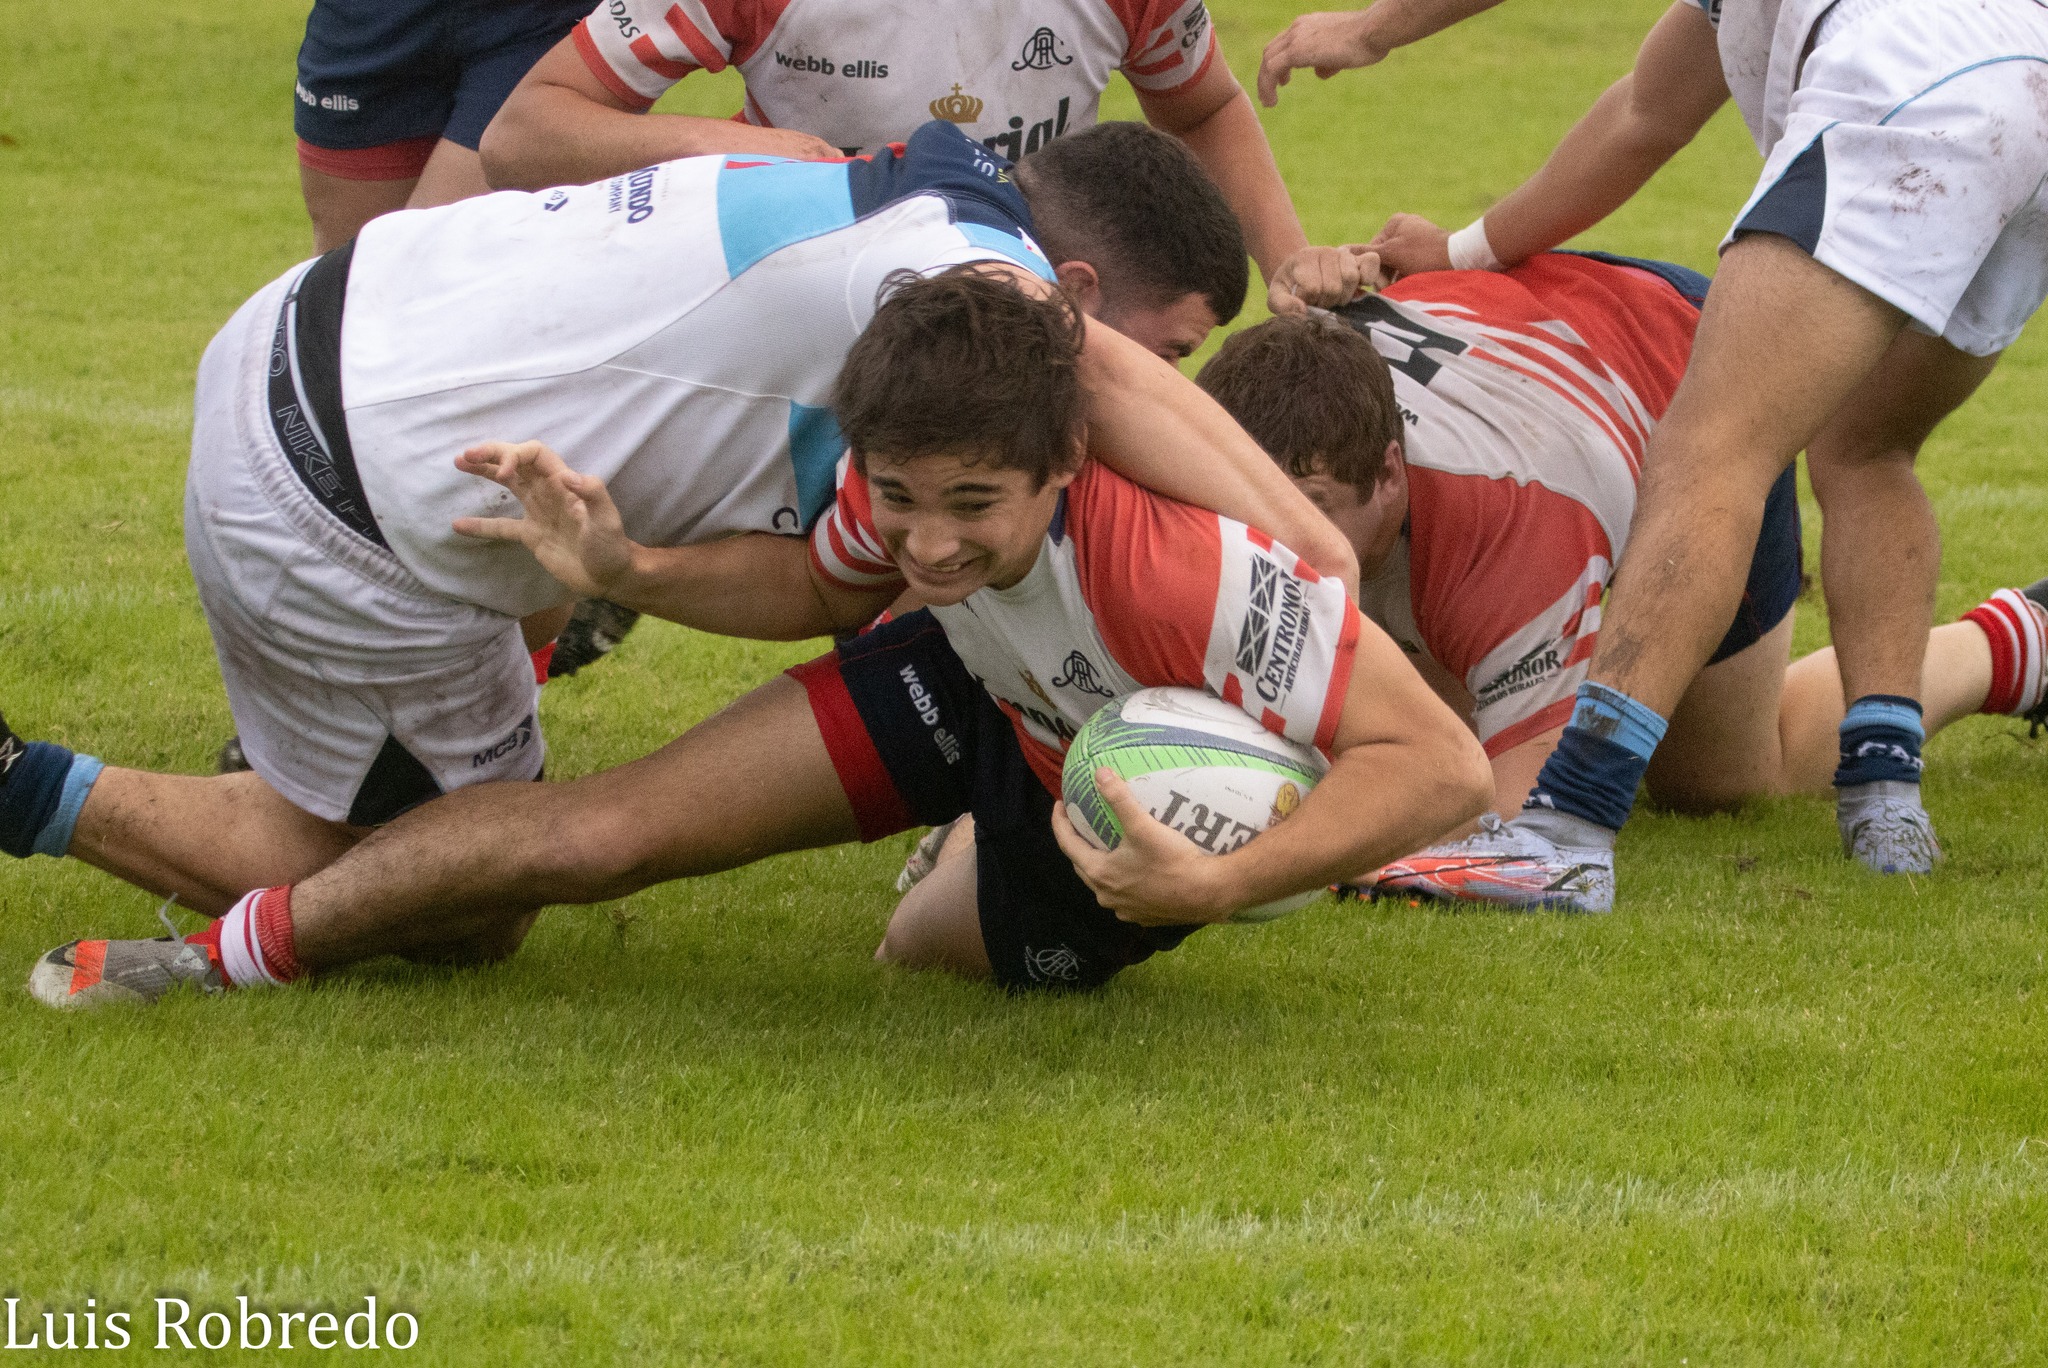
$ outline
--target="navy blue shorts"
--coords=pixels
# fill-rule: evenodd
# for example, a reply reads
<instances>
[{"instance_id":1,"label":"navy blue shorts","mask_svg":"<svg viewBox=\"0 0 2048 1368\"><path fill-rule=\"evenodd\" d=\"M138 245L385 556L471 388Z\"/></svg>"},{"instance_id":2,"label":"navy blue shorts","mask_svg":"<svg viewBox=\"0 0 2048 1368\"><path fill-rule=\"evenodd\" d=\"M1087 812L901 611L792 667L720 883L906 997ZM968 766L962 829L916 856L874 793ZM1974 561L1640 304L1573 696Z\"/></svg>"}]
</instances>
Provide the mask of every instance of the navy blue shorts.
<instances>
[{"instance_id":1,"label":"navy blue shorts","mask_svg":"<svg viewBox=\"0 0 2048 1368\"><path fill-rule=\"evenodd\" d=\"M1796 468L1788 466L1771 488L1736 619L1708 663L1723 661L1758 641L1780 623L1792 609L1804 586L1802 534L1796 483ZM1705 275L1674 263L1590 251L1570 253L1605 263L1635 268L1659 276L1696 306L1703 306L1711 281Z\"/></svg>"},{"instance_id":2,"label":"navy blue shorts","mask_svg":"<svg viewBox=\"0 0 2048 1368\"><path fill-rule=\"evenodd\" d=\"M303 165L352 180L402 179L417 176L435 142L443 137L473 150L502 102L526 72L590 10L589 0L315 0L298 57L294 124Z\"/></svg>"},{"instance_id":3,"label":"navy blue shorts","mask_svg":"<svg viewBox=\"0 0 2048 1368\"><path fill-rule=\"evenodd\" d=\"M1098 903L1055 840L1051 828L1054 799L1032 771L1010 722L958 658L935 619L922 610L884 624L789 672L804 687L865 841L970 814L975 818L978 902L983 941L998 984L1013 991L1098 988L1123 968L1178 945L1197 927L1147 928L1121 921Z\"/></svg>"}]
</instances>

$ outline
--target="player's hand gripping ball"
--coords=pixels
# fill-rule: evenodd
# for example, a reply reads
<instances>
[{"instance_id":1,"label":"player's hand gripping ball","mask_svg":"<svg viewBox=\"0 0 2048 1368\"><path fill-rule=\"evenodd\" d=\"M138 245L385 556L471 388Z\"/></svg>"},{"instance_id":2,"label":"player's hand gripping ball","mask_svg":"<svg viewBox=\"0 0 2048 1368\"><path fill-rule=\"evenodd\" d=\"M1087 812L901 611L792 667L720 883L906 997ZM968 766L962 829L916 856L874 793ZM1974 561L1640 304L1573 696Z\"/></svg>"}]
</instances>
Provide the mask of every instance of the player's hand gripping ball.
<instances>
[{"instance_id":1,"label":"player's hand gripping ball","mask_svg":"<svg viewBox=\"0 0 2048 1368\"><path fill-rule=\"evenodd\" d=\"M1291 814L1328 768L1317 751L1268 731L1236 707L1202 691L1180 687L1152 687L1106 704L1080 729L1065 759L1061 784L1067 812L1078 834L1100 850L1115 849L1122 837L1121 823L1096 788L1095 771L1105 767L1122 778L1151 815L1210 854L1227 855ZM1268 921L1301 909L1321 893L1315 889L1237 912L1230 920L1242 922Z\"/></svg>"}]
</instances>

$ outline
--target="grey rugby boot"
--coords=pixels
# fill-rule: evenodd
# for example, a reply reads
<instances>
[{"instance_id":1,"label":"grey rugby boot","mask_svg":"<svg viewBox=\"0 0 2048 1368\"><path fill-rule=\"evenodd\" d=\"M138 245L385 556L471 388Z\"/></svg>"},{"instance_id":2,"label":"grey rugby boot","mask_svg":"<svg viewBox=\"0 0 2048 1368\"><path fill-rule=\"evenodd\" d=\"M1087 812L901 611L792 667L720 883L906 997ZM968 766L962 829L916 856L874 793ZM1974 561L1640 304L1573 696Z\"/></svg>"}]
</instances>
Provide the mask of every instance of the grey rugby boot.
<instances>
[{"instance_id":1,"label":"grey rugby boot","mask_svg":"<svg viewBox=\"0 0 2048 1368\"><path fill-rule=\"evenodd\" d=\"M167 938L149 940L79 940L48 952L37 961L27 984L29 992L42 1004L62 1010L93 1008L116 1003L151 1003L182 983L210 994L226 990L226 980L205 946Z\"/></svg>"},{"instance_id":2,"label":"grey rugby boot","mask_svg":"<svg viewBox=\"0 0 2048 1368\"><path fill-rule=\"evenodd\" d=\"M1837 819L1845 854L1881 874L1929 873L1942 854L1929 817L1922 804L1919 784L1882 781L1838 789Z\"/></svg>"}]
</instances>

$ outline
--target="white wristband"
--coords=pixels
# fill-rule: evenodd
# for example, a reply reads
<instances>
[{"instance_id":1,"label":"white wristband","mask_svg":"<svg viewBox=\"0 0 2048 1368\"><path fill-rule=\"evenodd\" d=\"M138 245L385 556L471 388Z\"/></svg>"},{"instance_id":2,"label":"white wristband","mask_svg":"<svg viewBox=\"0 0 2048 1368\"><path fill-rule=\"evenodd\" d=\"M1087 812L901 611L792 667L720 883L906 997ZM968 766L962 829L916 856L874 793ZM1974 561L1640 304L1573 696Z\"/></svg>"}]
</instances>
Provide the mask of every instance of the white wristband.
<instances>
[{"instance_id":1,"label":"white wristband","mask_svg":"<svg viewBox=\"0 0 2048 1368\"><path fill-rule=\"evenodd\" d=\"M1452 270L1480 270L1497 272L1507 269L1495 253L1486 233L1484 216L1466 227L1449 235L1447 249Z\"/></svg>"}]
</instances>

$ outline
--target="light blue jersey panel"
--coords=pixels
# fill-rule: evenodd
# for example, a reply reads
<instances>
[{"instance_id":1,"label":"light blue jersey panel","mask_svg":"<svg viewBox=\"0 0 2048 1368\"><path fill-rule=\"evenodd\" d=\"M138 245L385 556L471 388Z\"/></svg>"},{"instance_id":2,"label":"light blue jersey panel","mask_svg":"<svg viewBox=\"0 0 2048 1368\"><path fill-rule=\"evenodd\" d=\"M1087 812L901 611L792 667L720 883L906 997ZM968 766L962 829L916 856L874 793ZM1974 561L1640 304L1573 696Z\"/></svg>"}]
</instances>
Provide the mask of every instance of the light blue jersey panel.
<instances>
[{"instance_id":1,"label":"light blue jersey panel","mask_svg":"<svg viewBox=\"0 0 2048 1368\"><path fill-rule=\"evenodd\" d=\"M721 169L717 178L718 221L729 275L735 277L769 255L789 245L847 227L856 221L846 166L841 163L818 163L776 160L761 162L750 159Z\"/></svg>"},{"instance_id":2,"label":"light blue jersey panel","mask_svg":"<svg viewBox=\"0 0 2048 1368\"><path fill-rule=\"evenodd\" d=\"M798 509L801 527L808 531L835 496L837 463L845 450L845 442L831 408L807 405L791 400L788 426L790 455L798 492Z\"/></svg>"},{"instance_id":3,"label":"light blue jersey panel","mask_svg":"<svg viewBox=\"0 0 2048 1368\"><path fill-rule=\"evenodd\" d=\"M1014 234L962 219L953 225L973 245L1000 253L1049 282L1056 282L1056 276L1048 260L1032 243Z\"/></svg>"}]
</instances>

